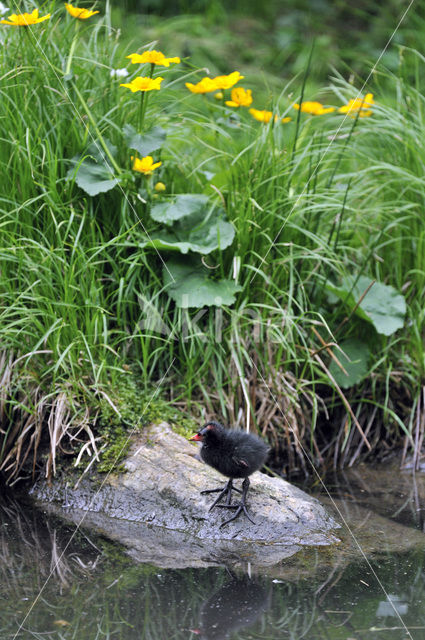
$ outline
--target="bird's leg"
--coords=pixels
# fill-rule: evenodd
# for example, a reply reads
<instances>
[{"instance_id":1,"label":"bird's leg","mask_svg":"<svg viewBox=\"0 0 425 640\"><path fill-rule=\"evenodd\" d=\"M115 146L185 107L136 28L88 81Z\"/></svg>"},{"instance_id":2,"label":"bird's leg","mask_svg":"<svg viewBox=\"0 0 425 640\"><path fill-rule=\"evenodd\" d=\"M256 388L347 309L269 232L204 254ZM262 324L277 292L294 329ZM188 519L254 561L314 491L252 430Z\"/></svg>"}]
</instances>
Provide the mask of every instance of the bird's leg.
<instances>
[{"instance_id":1,"label":"bird's leg","mask_svg":"<svg viewBox=\"0 0 425 640\"><path fill-rule=\"evenodd\" d=\"M211 510L226 494L226 505L230 505L231 501L232 491L235 491L242 494L241 490L233 486L232 479L230 479L226 484L224 488L219 488L200 491L201 495L205 494L214 493L220 492L220 494L213 504L209 510Z\"/></svg>"},{"instance_id":2,"label":"bird's leg","mask_svg":"<svg viewBox=\"0 0 425 640\"><path fill-rule=\"evenodd\" d=\"M224 488L221 488L201 491L201 494L206 494L210 493L221 492L209 509L210 512L221 500L226 495L226 505L230 507L232 492L234 490L239 492L239 490L233 487L232 478L227 483Z\"/></svg>"},{"instance_id":3,"label":"bird's leg","mask_svg":"<svg viewBox=\"0 0 425 640\"><path fill-rule=\"evenodd\" d=\"M247 518L254 524L256 524L249 515L246 506L246 498L250 484L248 476L243 482L242 487L242 494L240 504L230 505L226 500L226 504L216 506L224 508L236 509L236 512L233 517L232 517L221 524L220 527L221 528L232 521L236 519L241 513L243 511ZM216 504L215 502L213 506Z\"/></svg>"},{"instance_id":4,"label":"bird's leg","mask_svg":"<svg viewBox=\"0 0 425 640\"><path fill-rule=\"evenodd\" d=\"M225 486L224 488L219 488L207 490L204 490L199 493L204 494L206 494L220 492L229 490L228 489L228 483L233 481L231 479ZM239 489L233 486L233 483L232 486L232 491L239 492L237 493L241 493L243 492Z\"/></svg>"}]
</instances>

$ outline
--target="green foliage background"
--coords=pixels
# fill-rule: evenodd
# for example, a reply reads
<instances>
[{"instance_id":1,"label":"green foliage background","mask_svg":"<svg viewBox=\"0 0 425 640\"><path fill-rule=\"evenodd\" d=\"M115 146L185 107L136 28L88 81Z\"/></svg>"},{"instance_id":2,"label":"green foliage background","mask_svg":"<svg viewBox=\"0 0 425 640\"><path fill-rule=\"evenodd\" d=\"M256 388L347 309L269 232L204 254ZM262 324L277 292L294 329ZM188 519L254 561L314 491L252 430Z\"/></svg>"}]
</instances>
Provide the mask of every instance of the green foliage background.
<instances>
[{"instance_id":1,"label":"green foliage background","mask_svg":"<svg viewBox=\"0 0 425 640\"><path fill-rule=\"evenodd\" d=\"M136 387L154 400L161 394L199 420L214 416L238 426L249 424L268 437L276 452L274 463L278 471L307 469L309 456L318 464L350 464L364 456L403 444L417 457L423 439L422 390L425 374L424 335L424 132L423 61L418 34L424 33L420 11L410 11L375 72L369 74L404 10L391 1L383 8L367 3L349 9L341 3L289 3L283 12L278 3L267 3L267 13L238 5L229 13L224 3L137 4L137 15L129 17L114 3L106 2L100 13L77 27L60 3L46 2L40 12L52 11L52 19L29 28L2 27L0 95L0 172L3 191L0 201L1 378L1 467L9 479L18 480L47 444L47 474L54 473L57 452L96 456L104 441L102 415L105 400L114 411L116 425L138 424L140 416L122 418L119 399L125 376L134 378ZM205 76L207 67L212 76L239 70L245 77L242 85L253 90L255 108L293 117L291 123L258 124L245 109L233 110L211 97L191 95L184 85ZM164 88L150 95L141 132L140 97L119 86L114 70L125 67L136 76L125 56L148 47L182 57L182 63L163 70ZM370 118L344 118L338 112L316 117L293 110L293 102L318 100L337 107L369 91L376 97ZM151 179L132 172L131 154L148 151L163 163ZM166 192L154 191L157 180L166 185ZM33 3L19 3L19 10L32 10ZM175 206L183 195L185 206Z\"/></svg>"}]
</instances>

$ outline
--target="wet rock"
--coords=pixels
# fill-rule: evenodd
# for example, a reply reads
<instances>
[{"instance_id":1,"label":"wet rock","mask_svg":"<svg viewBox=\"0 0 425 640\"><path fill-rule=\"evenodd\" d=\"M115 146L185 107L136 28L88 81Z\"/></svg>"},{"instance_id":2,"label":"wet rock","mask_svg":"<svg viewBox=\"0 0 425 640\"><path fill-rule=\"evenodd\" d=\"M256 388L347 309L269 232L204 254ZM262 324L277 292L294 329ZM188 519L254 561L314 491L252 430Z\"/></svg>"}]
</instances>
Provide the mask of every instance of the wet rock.
<instances>
[{"instance_id":1,"label":"wet rock","mask_svg":"<svg viewBox=\"0 0 425 640\"><path fill-rule=\"evenodd\" d=\"M84 516L84 524L89 524L110 537L125 544L139 560L152 561L151 554L163 555L164 566L188 566L183 554L198 558L200 567L206 554L208 563L214 558L243 553L250 559L263 565L272 564L306 546L322 546L339 542L332 532L339 526L319 502L302 491L279 478L271 478L259 472L251 476L251 487L248 496L248 508L255 525L242 515L235 521L220 529L220 524L229 516L227 510L207 511L215 495L200 496L202 489L223 486L226 479L199 460L199 447L171 431L167 424L153 425L134 441L125 463L126 473L108 475L96 484L88 479L79 483L77 488L68 486L64 481L56 480L50 488L46 483L38 483L31 492L39 503L50 504L55 512L75 521Z\"/></svg>"}]
</instances>

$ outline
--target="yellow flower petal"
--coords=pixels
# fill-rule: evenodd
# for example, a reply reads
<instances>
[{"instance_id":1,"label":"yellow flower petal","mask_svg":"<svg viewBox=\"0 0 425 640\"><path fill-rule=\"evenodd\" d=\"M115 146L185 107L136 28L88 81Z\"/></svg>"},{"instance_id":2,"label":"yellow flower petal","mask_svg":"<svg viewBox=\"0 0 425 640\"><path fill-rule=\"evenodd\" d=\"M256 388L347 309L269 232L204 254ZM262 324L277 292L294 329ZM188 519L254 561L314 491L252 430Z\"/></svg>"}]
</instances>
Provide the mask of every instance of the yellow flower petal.
<instances>
[{"instance_id":1,"label":"yellow flower petal","mask_svg":"<svg viewBox=\"0 0 425 640\"><path fill-rule=\"evenodd\" d=\"M273 114L271 111L263 110L259 110L252 108L248 110L251 114L257 121L265 123L269 123L272 118ZM286 123L291 121L291 117L284 117L280 119L281 123ZM274 121L276 124L279 120L279 116L276 113L274 116Z\"/></svg>"},{"instance_id":2,"label":"yellow flower petal","mask_svg":"<svg viewBox=\"0 0 425 640\"><path fill-rule=\"evenodd\" d=\"M231 101L226 101L226 105L234 107L246 106L246 107L251 105L253 100L252 95L252 90L246 90L241 87L233 88L231 92Z\"/></svg>"},{"instance_id":3,"label":"yellow flower petal","mask_svg":"<svg viewBox=\"0 0 425 640\"><path fill-rule=\"evenodd\" d=\"M65 7L68 13L73 17L78 19L83 20L87 19L94 15L99 13L99 11L93 11L83 8L79 8L72 5L68 3L65 3Z\"/></svg>"},{"instance_id":4,"label":"yellow flower petal","mask_svg":"<svg viewBox=\"0 0 425 640\"><path fill-rule=\"evenodd\" d=\"M119 85L130 89L133 93L139 91L143 91L160 90L163 77L158 77L154 79L147 77L139 76L135 78L129 83L124 83Z\"/></svg>"},{"instance_id":5,"label":"yellow flower petal","mask_svg":"<svg viewBox=\"0 0 425 640\"><path fill-rule=\"evenodd\" d=\"M34 9L32 13L13 14L8 17L8 19L4 19L0 21L1 24L5 24L11 26L27 26L39 23L49 19L51 16L51 14L46 14L48 15L42 17L38 17L38 9Z\"/></svg>"},{"instance_id":6,"label":"yellow flower petal","mask_svg":"<svg viewBox=\"0 0 425 640\"><path fill-rule=\"evenodd\" d=\"M250 111L249 112L256 120L260 122L267 123L271 120L272 116L273 115L271 111L263 110L259 110L252 108L248 110Z\"/></svg>"},{"instance_id":7,"label":"yellow flower petal","mask_svg":"<svg viewBox=\"0 0 425 640\"><path fill-rule=\"evenodd\" d=\"M216 91L218 87L216 85L215 81L209 77L205 77L196 84L190 83L185 83L185 85L192 93L199 94L204 94L209 92Z\"/></svg>"},{"instance_id":8,"label":"yellow flower petal","mask_svg":"<svg viewBox=\"0 0 425 640\"><path fill-rule=\"evenodd\" d=\"M144 174L145 175L151 175L154 170L160 166L161 166L162 162L154 163L152 156L145 156L147 157L137 158L130 157L133 161L133 170Z\"/></svg>"},{"instance_id":9,"label":"yellow flower petal","mask_svg":"<svg viewBox=\"0 0 425 640\"><path fill-rule=\"evenodd\" d=\"M240 80L244 78L237 70L228 75L217 76L217 77L213 79L215 83L217 89L228 89L232 87Z\"/></svg>"},{"instance_id":10,"label":"yellow flower petal","mask_svg":"<svg viewBox=\"0 0 425 640\"><path fill-rule=\"evenodd\" d=\"M293 107L298 110L307 113L314 115L322 115L333 112L336 109L333 107L329 107L325 108L320 102L314 101L307 101L300 104L294 104Z\"/></svg>"},{"instance_id":11,"label":"yellow flower petal","mask_svg":"<svg viewBox=\"0 0 425 640\"><path fill-rule=\"evenodd\" d=\"M350 99L348 103L344 105L339 108L339 113L347 113L352 117L356 117L358 112L359 117L365 117L369 116L373 113L369 108L374 104L373 95L372 93L369 93L363 98Z\"/></svg>"},{"instance_id":12,"label":"yellow flower petal","mask_svg":"<svg viewBox=\"0 0 425 640\"><path fill-rule=\"evenodd\" d=\"M141 54L130 54L127 58L131 59L132 64L142 64L147 63L154 64L167 67L172 63L178 64L181 61L179 57L166 58L162 52L154 50L146 51Z\"/></svg>"}]
</instances>

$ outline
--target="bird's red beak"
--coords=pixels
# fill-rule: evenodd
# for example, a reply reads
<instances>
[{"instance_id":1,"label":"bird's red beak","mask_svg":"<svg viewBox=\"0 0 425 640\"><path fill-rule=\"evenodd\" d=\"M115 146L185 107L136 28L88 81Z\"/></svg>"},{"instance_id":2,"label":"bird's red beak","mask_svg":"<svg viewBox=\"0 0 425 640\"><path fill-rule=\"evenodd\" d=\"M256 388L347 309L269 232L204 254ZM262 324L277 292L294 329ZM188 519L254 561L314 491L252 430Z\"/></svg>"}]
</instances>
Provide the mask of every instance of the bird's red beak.
<instances>
[{"instance_id":1,"label":"bird's red beak","mask_svg":"<svg viewBox=\"0 0 425 640\"><path fill-rule=\"evenodd\" d=\"M191 441L202 441L203 437L198 434L196 434L194 435L188 439Z\"/></svg>"}]
</instances>

